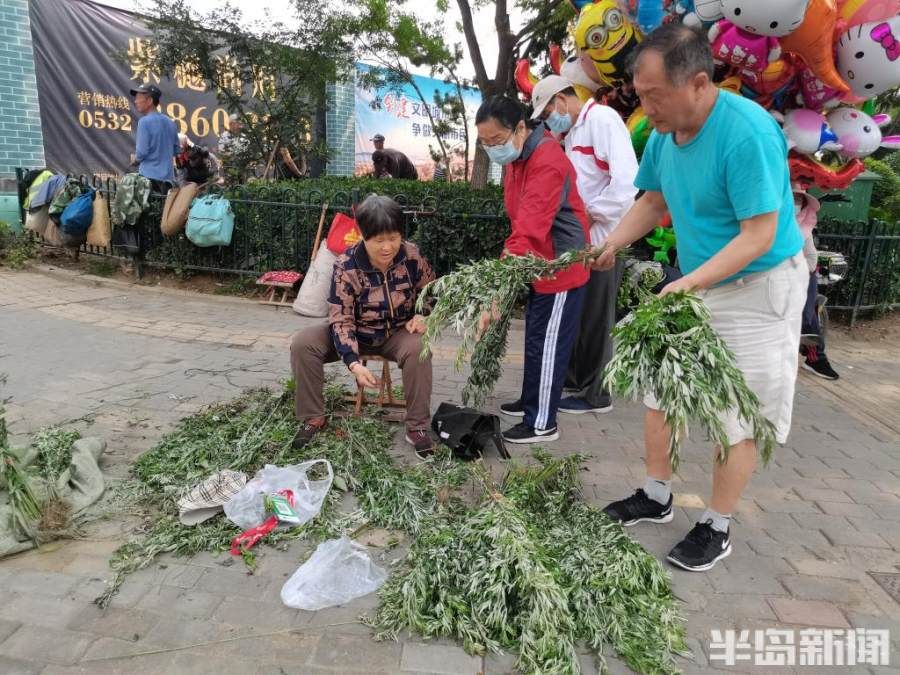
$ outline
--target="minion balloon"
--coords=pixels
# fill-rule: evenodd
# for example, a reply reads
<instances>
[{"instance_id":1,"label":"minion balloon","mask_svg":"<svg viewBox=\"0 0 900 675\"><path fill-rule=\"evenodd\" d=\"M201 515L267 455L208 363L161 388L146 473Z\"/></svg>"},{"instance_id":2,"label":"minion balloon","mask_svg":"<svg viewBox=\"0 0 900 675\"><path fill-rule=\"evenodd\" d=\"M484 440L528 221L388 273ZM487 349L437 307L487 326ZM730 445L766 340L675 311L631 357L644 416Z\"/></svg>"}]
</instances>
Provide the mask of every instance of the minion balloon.
<instances>
[{"instance_id":1,"label":"minion balloon","mask_svg":"<svg viewBox=\"0 0 900 675\"><path fill-rule=\"evenodd\" d=\"M611 87L618 87L626 81L626 59L631 49L641 41L641 34L615 0L570 0L576 11L580 11L574 35L577 48L591 59L600 79L605 84Z\"/></svg>"}]
</instances>

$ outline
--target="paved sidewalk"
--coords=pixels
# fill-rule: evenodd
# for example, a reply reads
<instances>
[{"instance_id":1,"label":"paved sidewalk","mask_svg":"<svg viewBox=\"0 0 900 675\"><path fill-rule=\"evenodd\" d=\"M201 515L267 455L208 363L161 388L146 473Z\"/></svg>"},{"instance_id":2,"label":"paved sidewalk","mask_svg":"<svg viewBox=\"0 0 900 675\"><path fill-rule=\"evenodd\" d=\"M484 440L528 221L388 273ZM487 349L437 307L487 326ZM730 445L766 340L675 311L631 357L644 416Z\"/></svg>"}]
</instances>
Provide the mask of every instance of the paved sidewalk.
<instances>
[{"instance_id":1,"label":"paved sidewalk","mask_svg":"<svg viewBox=\"0 0 900 675\"><path fill-rule=\"evenodd\" d=\"M160 563L131 577L105 613L90 603L111 576L106 561L135 522L125 513L93 526L87 539L62 542L0 561L0 673L216 673L442 673L452 675L511 673L512 657L471 658L452 642L423 643L416 638L377 644L355 617L375 607L374 597L314 613L286 609L279 601L280 586L297 567L303 548L264 549L253 577L221 557L161 558ZM890 342L878 345L835 335L828 352L843 378L835 384L801 374L792 437L769 468L759 470L735 514L734 554L706 575L673 572L673 588L682 599L696 661L683 664L686 672L719 672L708 664L710 630L809 627L891 629L893 667L872 672L900 672L900 606L881 586L900 588L900 366ZM126 477L130 463L181 418L210 403L231 398L247 386L274 386L288 374L287 340L293 331L309 323L291 312L236 299L160 291L61 273L0 271L0 373L7 373L8 418L15 441L43 425L66 423L110 441L103 468L110 477ZM590 456L584 477L588 498L601 505L642 484L642 411L638 405L620 404L610 415L562 417L560 441L549 446L554 454L580 452ZM629 531L649 550L660 557L685 533L704 506L710 487L710 449L696 440L688 443L676 487L676 517L673 524L638 526ZM465 375L451 370L452 340L437 350L434 401L457 400ZM512 349L493 404L516 394L521 376L521 350ZM869 668L761 668L745 662L737 670L749 672L869 672ZM516 326L510 344L522 345L521 325ZM628 670L611 658L613 673Z\"/></svg>"}]
</instances>

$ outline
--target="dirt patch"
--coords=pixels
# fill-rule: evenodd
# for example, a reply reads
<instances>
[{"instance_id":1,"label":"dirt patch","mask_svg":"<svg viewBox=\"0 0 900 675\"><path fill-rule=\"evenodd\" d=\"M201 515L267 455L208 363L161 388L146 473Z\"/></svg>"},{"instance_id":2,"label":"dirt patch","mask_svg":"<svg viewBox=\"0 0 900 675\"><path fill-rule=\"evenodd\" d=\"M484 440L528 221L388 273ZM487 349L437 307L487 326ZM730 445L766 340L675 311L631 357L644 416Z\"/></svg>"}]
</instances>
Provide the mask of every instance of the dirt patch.
<instances>
[{"instance_id":1,"label":"dirt patch","mask_svg":"<svg viewBox=\"0 0 900 675\"><path fill-rule=\"evenodd\" d=\"M72 251L57 249L44 249L40 256L41 262L65 269L147 287L159 287L212 295L223 295L253 299L259 298L262 294L256 285L254 276L241 276L193 271L188 270L178 273L170 270L148 267L144 267L144 277L139 280L135 277L133 267L123 260L88 254L82 252L76 257Z\"/></svg>"},{"instance_id":2,"label":"dirt patch","mask_svg":"<svg viewBox=\"0 0 900 675\"><path fill-rule=\"evenodd\" d=\"M893 342L900 338L900 312L891 312L875 319L858 321L852 329L848 326L832 322L829 327L836 339L877 343L884 342Z\"/></svg>"}]
</instances>

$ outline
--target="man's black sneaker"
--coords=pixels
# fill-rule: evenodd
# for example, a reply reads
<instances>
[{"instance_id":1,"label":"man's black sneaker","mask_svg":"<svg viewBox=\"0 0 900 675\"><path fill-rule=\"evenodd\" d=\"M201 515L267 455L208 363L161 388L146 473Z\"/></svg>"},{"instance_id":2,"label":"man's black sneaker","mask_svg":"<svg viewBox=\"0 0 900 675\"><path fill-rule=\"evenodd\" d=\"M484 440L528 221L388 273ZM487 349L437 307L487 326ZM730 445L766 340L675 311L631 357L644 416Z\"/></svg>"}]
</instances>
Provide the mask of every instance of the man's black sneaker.
<instances>
[{"instance_id":1,"label":"man's black sneaker","mask_svg":"<svg viewBox=\"0 0 900 675\"><path fill-rule=\"evenodd\" d=\"M522 444L546 442L558 440L559 436L557 427L541 430L529 426L523 423L521 423L501 433L503 438L506 442Z\"/></svg>"},{"instance_id":2,"label":"man's black sneaker","mask_svg":"<svg viewBox=\"0 0 900 675\"><path fill-rule=\"evenodd\" d=\"M667 556L667 560L674 565L688 571L700 572L710 570L717 561L730 555L732 549L728 532L721 532L712 528L712 521L708 520L702 523L697 523L684 539L675 546Z\"/></svg>"},{"instance_id":3,"label":"man's black sneaker","mask_svg":"<svg viewBox=\"0 0 900 675\"><path fill-rule=\"evenodd\" d=\"M429 431L425 430L415 430L406 432L405 440L413 446L417 457L422 460L429 459L435 452L433 440Z\"/></svg>"},{"instance_id":4,"label":"man's black sneaker","mask_svg":"<svg viewBox=\"0 0 900 675\"><path fill-rule=\"evenodd\" d=\"M292 449L301 449L307 445L315 436L328 425L322 417L321 422L317 423L308 421L303 423L292 440Z\"/></svg>"},{"instance_id":5,"label":"man's black sneaker","mask_svg":"<svg viewBox=\"0 0 900 675\"><path fill-rule=\"evenodd\" d=\"M524 406L521 400L518 400L514 402L501 404L499 408L502 414L513 417L524 417L525 412L524 410Z\"/></svg>"},{"instance_id":6,"label":"man's black sneaker","mask_svg":"<svg viewBox=\"0 0 900 675\"><path fill-rule=\"evenodd\" d=\"M640 522L669 523L673 518L673 499L671 494L667 503L662 504L648 497L642 488L636 490L632 496L609 504L603 511L608 516L612 519L620 522L625 526L630 526Z\"/></svg>"},{"instance_id":7,"label":"man's black sneaker","mask_svg":"<svg viewBox=\"0 0 900 675\"><path fill-rule=\"evenodd\" d=\"M819 353L817 349L813 347L809 347L806 352L806 357L802 366L806 369L810 371L819 377L830 380L838 380L839 376L830 365L827 357L823 354Z\"/></svg>"},{"instance_id":8,"label":"man's black sneaker","mask_svg":"<svg viewBox=\"0 0 900 675\"><path fill-rule=\"evenodd\" d=\"M558 406L558 412L570 414L603 413L607 413L613 410L613 406L610 399L603 400L600 405L592 405L586 399L573 396L562 398Z\"/></svg>"}]
</instances>

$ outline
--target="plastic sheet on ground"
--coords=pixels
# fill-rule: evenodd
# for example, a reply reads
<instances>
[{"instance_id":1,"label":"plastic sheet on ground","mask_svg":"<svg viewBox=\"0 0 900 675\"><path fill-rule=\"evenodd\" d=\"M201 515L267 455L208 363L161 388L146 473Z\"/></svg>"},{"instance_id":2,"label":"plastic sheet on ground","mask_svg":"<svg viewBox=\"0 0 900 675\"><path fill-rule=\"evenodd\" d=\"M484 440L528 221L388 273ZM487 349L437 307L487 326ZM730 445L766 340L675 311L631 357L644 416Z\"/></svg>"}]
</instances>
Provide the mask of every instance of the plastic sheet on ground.
<instances>
[{"instance_id":1,"label":"plastic sheet on ground","mask_svg":"<svg viewBox=\"0 0 900 675\"><path fill-rule=\"evenodd\" d=\"M310 558L290 577L281 590L281 600L289 607L312 611L344 604L354 599L376 591L387 579L388 573L373 562L365 548L345 537L321 543Z\"/></svg>"}]
</instances>

